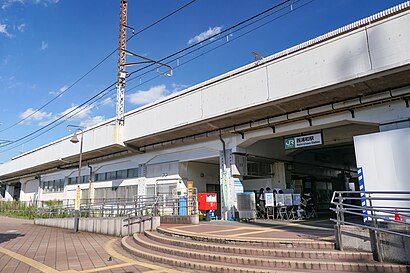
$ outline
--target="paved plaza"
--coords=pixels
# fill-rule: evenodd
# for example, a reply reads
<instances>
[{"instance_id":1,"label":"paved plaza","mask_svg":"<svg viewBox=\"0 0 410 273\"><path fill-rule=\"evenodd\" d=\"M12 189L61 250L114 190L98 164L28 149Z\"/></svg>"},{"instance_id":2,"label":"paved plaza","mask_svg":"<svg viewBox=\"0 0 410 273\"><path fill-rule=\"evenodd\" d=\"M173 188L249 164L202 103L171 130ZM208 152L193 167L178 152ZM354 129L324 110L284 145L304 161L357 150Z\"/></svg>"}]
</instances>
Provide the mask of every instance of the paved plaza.
<instances>
[{"instance_id":1,"label":"paved plaza","mask_svg":"<svg viewBox=\"0 0 410 273\"><path fill-rule=\"evenodd\" d=\"M195 272L190 270L169 267L142 260L127 253L120 247L120 238L98 234L82 232L76 233L70 230L34 225L33 221L9 218L0 216L0 273L29 273L40 272L55 273L59 272L63 273L88 272L148 272L152 273L169 272Z\"/></svg>"},{"instance_id":2,"label":"paved plaza","mask_svg":"<svg viewBox=\"0 0 410 273\"><path fill-rule=\"evenodd\" d=\"M272 241L282 241L280 240L293 241L315 240L324 241L334 241L334 223L327 218L325 219L317 219L305 221L258 220L250 222L222 221L201 222L201 225L162 225L160 226L172 232L188 234L198 234L209 237L220 237L228 239L234 239Z\"/></svg>"},{"instance_id":3,"label":"paved plaza","mask_svg":"<svg viewBox=\"0 0 410 273\"><path fill-rule=\"evenodd\" d=\"M147 272L151 273L170 272L201 272L188 269L173 267L144 260L131 255L120 246L120 238L98 234L83 232L76 233L71 230L34 225L32 221L0 216L0 273L7 273L48 272L52 273L99 272ZM323 220L294 222L260 220L250 223L223 221L202 222L198 225L166 225L162 227L171 231L229 238L235 238L273 241L278 240L292 240L303 241L314 240L333 241L333 224L328 220Z\"/></svg>"}]
</instances>

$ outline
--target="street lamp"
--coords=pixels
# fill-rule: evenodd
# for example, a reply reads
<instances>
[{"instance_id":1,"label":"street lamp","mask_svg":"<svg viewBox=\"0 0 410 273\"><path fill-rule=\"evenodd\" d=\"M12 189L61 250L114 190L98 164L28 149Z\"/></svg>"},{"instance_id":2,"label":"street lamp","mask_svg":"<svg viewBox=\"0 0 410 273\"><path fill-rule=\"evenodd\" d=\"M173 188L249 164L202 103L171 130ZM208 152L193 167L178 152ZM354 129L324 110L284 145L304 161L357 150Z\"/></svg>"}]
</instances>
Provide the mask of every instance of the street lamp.
<instances>
[{"instance_id":1,"label":"street lamp","mask_svg":"<svg viewBox=\"0 0 410 273\"><path fill-rule=\"evenodd\" d=\"M80 142L79 164L78 170L77 185L76 197L75 201L74 220L74 231L78 233L79 221L80 200L81 191L80 187L81 179L82 156L83 144L83 133L84 135L83 127L79 126L71 125L66 126L69 127L75 127L76 129L71 139L70 138L70 142L75 144L79 142ZM78 137L78 133L81 133L81 138L79 141Z\"/></svg>"}]
</instances>

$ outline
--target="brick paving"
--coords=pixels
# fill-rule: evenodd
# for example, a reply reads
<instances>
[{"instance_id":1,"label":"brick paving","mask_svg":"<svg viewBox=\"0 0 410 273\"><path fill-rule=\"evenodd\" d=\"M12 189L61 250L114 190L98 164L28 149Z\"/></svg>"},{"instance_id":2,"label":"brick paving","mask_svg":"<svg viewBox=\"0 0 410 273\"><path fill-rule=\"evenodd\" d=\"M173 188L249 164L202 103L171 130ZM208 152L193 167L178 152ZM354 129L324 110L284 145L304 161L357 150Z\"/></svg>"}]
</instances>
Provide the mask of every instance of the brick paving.
<instances>
[{"instance_id":1,"label":"brick paving","mask_svg":"<svg viewBox=\"0 0 410 273\"><path fill-rule=\"evenodd\" d=\"M147 272L151 271L160 272L201 272L176 267L172 267L138 258L126 252L121 246L119 238L105 235L83 232L76 233L70 230L34 225L33 221L4 217L0 217L0 273L65 272L63 273L86 272ZM332 240L333 230L333 224L325 220L305 222L296 222L257 220L256 222L248 223L225 221L219 221L203 222L199 225L170 225L162 227L200 235L239 238L250 238L270 240L281 239L317 239L326 238ZM113 256L111 261L107 260L111 254L110 249L119 255ZM109 249L108 242L112 242ZM23 261L25 257L30 260ZM6 255L6 251L12 251ZM37 262L37 266L32 264Z\"/></svg>"},{"instance_id":2,"label":"brick paving","mask_svg":"<svg viewBox=\"0 0 410 273\"><path fill-rule=\"evenodd\" d=\"M207 236L240 238L248 238L267 240L293 240L308 239L334 241L334 223L327 219L323 219L303 221L297 221L259 220L259 219L249 223L247 222L219 221L201 222L201 225L163 225L162 227L167 229L190 233L202 234Z\"/></svg>"},{"instance_id":3,"label":"brick paving","mask_svg":"<svg viewBox=\"0 0 410 273\"><path fill-rule=\"evenodd\" d=\"M121 248L119 238L105 235L83 232L74 233L73 231L64 229L34 225L33 221L4 217L0 216L0 273L23 273L46 272L62 272L71 273L91 270L96 269L92 272L148 272L160 267L160 270L154 272L168 272L168 267L163 265L143 260L129 254ZM127 262L121 259L113 257L111 261L108 259L110 255L107 251L106 247L107 243L115 238L112 249L123 257L128 258ZM45 266L45 268L36 268L31 261L37 262ZM30 258L29 265L21 260L25 258ZM186 270L173 267L172 269L181 272ZM5 254L4 251L13 251L10 255ZM112 268L121 264L125 265L118 268ZM15 254L20 256L10 257ZM142 266L147 264L151 266Z\"/></svg>"}]
</instances>

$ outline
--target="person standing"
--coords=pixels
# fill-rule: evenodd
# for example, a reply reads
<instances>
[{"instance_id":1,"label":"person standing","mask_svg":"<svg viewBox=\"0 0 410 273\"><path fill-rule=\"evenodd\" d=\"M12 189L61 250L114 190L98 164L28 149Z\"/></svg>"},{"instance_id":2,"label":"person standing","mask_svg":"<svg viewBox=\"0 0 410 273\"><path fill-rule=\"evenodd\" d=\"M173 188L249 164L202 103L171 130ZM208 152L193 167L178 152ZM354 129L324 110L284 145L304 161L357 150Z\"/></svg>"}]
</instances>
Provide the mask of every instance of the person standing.
<instances>
[{"instance_id":1,"label":"person standing","mask_svg":"<svg viewBox=\"0 0 410 273\"><path fill-rule=\"evenodd\" d=\"M266 205L265 198L264 189L262 188L260 188L259 197L259 203L261 215L262 218L265 219L265 203Z\"/></svg>"}]
</instances>

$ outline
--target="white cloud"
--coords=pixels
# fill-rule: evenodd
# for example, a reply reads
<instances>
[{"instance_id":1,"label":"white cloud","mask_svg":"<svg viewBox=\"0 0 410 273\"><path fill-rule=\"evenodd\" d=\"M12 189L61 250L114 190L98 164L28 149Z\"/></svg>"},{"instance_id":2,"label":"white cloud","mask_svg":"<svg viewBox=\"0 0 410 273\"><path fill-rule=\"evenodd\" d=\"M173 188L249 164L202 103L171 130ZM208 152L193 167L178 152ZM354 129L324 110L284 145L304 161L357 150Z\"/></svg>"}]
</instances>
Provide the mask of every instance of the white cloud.
<instances>
[{"instance_id":1,"label":"white cloud","mask_svg":"<svg viewBox=\"0 0 410 273\"><path fill-rule=\"evenodd\" d=\"M18 31L23 32L24 32L27 25L23 23L24 24L21 24L17 26L16 27Z\"/></svg>"},{"instance_id":2,"label":"white cloud","mask_svg":"<svg viewBox=\"0 0 410 273\"><path fill-rule=\"evenodd\" d=\"M5 24L1 24L0 22L0 32L1 34L5 34L8 38L11 38L12 37L7 30L7 25Z\"/></svg>"},{"instance_id":3,"label":"white cloud","mask_svg":"<svg viewBox=\"0 0 410 273\"><path fill-rule=\"evenodd\" d=\"M172 86L172 91L171 93L180 91L187 88L188 86L189 85L182 84L172 83L171 88Z\"/></svg>"},{"instance_id":4,"label":"white cloud","mask_svg":"<svg viewBox=\"0 0 410 273\"><path fill-rule=\"evenodd\" d=\"M26 110L18 116L22 119L24 119L28 122L32 120L35 121L40 121L51 117L52 115L52 113L43 112L41 111L37 111L32 108L29 108Z\"/></svg>"},{"instance_id":5,"label":"white cloud","mask_svg":"<svg viewBox=\"0 0 410 273\"><path fill-rule=\"evenodd\" d=\"M44 41L42 41L40 50L43 50L47 49L48 45L49 44Z\"/></svg>"},{"instance_id":6,"label":"white cloud","mask_svg":"<svg viewBox=\"0 0 410 273\"><path fill-rule=\"evenodd\" d=\"M104 122L105 120L104 116L94 116L96 117L91 117L81 122L80 125L81 127L85 127L86 128L91 127L100 123Z\"/></svg>"},{"instance_id":7,"label":"white cloud","mask_svg":"<svg viewBox=\"0 0 410 273\"><path fill-rule=\"evenodd\" d=\"M102 106L113 106L114 104L113 99L111 98L108 98L104 99L101 103Z\"/></svg>"},{"instance_id":8,"label":"white cloud","mask_svg":"<svg viewBox=\"0 0 410 273\"><path fill-rule=\"evenodd\" d=\"M67 115L71 117L71 119L84 119L89 118L91 110L88 106L80 107L80 109L75 109L79 106L75 105L72 105L71 107L65 110L58 115L61 116ZM77 113L73 116L71 116L75 113Z\"/></svg>"},{"instance_id":9,"label":"white cloud","mask_svg":"<svg viewBox=\"0 0 410 273\"><path fill-rule=\"evenodd\" d=\"M68 89L68 87L69 86L65 85L63 86L56 91L50 91L49 93L50 95L54 95L55 96L60 95Z\"/></svg>"},{"instance_id":10,"label":"white cloud","mask_svg":"<svg viewBox=\"0 0 410 273\"><path fill-rule=\"evenodd\" d=\"M18 79L14 76L12 76L8 78L7 87L7 88L11 89L22 86L23 84L22 82L18 81Z\"/></svg>"},{"instance_id":11,"label":"white cloud","mask_svg":"<svg viewBox=\"0 0 410 273\"><path fill-rule=\"evenodd\" d=\"M143 105L160 99L164 97L169 94L168 90L167 90L165 85L160 85L152 87L150 89L146 90L139 90L127 96L129 102L130 102L137 105Z\"/></svg>"},{"instance_id":12,"label":"white cloud","mask_svg":"<svg viewBox=\"0 0 410 273\"><path fill-rule=\"evenodd\" d=\"M8 8L14 4L17 3L24 4L24 0L3 0L2 3L2 9L4 10Z\"/></svg>"},{"instance_id":13,"label":"white cloud","mask_svg":"<svg viewBox=\"0 0 410 273\"><path fill-rule=\"evenodd\" d=\"M188 41L188 45L189 45L193 44L198 43L208 38L221 32L222 28L222 26L217 26L219 27L212 27L214 28L209 27L209 29L192 38Z\"/></svg>"},{"instance_id":14,"label":"white cloud","mask_svg":"<svg viewBox=\"0 0 410 273\"><path fill-rule=\"evenodd\" d=\"M47 120L44 120L40 122L39 123L40 126L44 126L60 117L67 115L67 119L68 117L72 120L80 120L89 119L90 117L91 108L88 106L84 106L77 109L79 107L76 105L72 105L72 106L68 108L60 113L53 115L49 115Z\"/></svg>"},{"instance_id":15,"label":"white cloud","mask_svg":"<svg viewBox=\"0 0 410 273\"><path fill-rule=\"evenodd\" d=\"M5 10L15 4L31 4L42 5L46 7L53 4L56 4L60 1L58 0L0 0L1 6L3 10Z\"/></svg>"}]
</instances>

